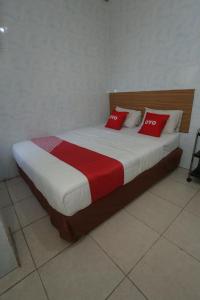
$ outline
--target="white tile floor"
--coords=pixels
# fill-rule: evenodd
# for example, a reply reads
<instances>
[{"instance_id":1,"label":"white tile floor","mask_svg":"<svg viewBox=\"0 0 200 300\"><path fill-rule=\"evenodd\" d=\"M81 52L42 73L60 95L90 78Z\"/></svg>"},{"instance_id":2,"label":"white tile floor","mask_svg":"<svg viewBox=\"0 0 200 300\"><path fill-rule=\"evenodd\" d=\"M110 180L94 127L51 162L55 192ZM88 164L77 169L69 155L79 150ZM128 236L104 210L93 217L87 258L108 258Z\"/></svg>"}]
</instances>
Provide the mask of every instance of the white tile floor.
<instances>
[{"instance_id":1,"label":"white tile floor","mask_svg":"<svg viewBox=\"0 0 200 300\"><path fill-rule=\"evenodd\" d=\"M115 300L120 299L127 300L131 299L138 300L161 300L196 300L200 298L200 182L187 183L185 179L187 171L179 167L175 172L149 190L117 214L76 243L72 245L61 239L58 233L51 224L46 213L40 206L23 180L19 177L0 184L0 205L1 213L12 230L18 248L21 266L0 279L0 300L30 300L34 299L43 300L93 300L104 299Z\"/></svg>"}]
</instances>

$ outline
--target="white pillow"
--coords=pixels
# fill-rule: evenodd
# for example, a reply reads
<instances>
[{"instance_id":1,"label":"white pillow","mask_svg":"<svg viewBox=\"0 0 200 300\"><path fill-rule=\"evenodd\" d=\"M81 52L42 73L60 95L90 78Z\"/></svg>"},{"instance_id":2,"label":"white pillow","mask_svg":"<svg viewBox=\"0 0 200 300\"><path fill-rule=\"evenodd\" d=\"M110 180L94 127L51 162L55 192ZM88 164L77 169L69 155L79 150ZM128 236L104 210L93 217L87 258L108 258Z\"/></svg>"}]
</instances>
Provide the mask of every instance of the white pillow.
<instances>
[{"instance_id":1,"label":"white pillow","mask_svg":"<svg viewBox=\"0 0 200 300\"><path fill-rule=\"evenodd\" d=\"M145 108L145 113L144 118L147 112L151 113L160 114L165 114L170 115L170 116L164 128L163 133L173 133L179 130L181 123L181 122L183 111L179 110L159 110L147 108Z\"/></svg>"},{"instance_id":2,"label":"white pillow","mask_svg":"<svg viewBox=\"0 0 200 300\"><path fill-rule=\"evenodd\" d=\"M121 112L128 112L129 114L127 116L123 126L125 127L132 128L139 125L141 121L141 111L134 110L130 109L122 108L117 106L115 109L116 111Z\"/></svg>"}]
</instances>

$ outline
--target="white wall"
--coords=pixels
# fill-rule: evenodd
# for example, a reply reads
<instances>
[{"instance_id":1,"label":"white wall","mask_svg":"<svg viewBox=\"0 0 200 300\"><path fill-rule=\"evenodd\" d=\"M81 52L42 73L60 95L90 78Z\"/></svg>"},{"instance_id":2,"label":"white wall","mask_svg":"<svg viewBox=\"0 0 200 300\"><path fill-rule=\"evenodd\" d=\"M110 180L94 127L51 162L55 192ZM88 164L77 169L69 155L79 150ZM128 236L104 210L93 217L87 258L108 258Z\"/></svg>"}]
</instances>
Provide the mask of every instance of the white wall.
<instances>
[{"instance_id":1,"label":"white wall","mask_svg":"<svg viewBox=\"0 0 200 300\"><path fill-rule=\"evenodd\" d=\"M8 32L4 36L0 35L0 179L16 175L15 165L11 155L11 145L16 142L38 136L53 134L68 129L99 123L104 119L108 110L108 98L105 91L116 89L120 91L184 88L196 88L196 93L190 134L181 136L181 144L184 150L182 165L187 167L189 163L194 136L193 132L200 126L200 20L199 14L200 8L200 0L111 0L107 3L101 0L0 0L0 25L8 26Z\"/></svg>"},{"instance_id":2,"label":"white wall","mask_svg":"<svg viewBox=\"0 0 200 300\"><path fill-rule=\"evenodd\" d=\"M107 48L109 35L108 24L108 4L100 0L0 0L0 26L4 25L8 27L8 32L4 36L0 33L0 179L16 175L15 165L11 157L11 145L16 142L38 136L53 134L68 129L99 123L104 119L108 108L108 99L106 94L107 86L107 69L108 61Z\"/></svg>"},{"instance_id":3,"label":"white wall","mask_svg":"<svg viewBox=\"0 0 200 300\"><path fill-rule=\"evenodd\" d=\"M194 140L194 133L200 125L200 0L111 0L110 5L111 23L110 27L111 31L111 44L110 48L111 52L110 89L116 89L120 91L169 89L196 88L195 102L190 130L191 134L182 134L181 143L184 153L181 165L187 168L191 157L191 150Z\"/></svg>"}]
</instances>

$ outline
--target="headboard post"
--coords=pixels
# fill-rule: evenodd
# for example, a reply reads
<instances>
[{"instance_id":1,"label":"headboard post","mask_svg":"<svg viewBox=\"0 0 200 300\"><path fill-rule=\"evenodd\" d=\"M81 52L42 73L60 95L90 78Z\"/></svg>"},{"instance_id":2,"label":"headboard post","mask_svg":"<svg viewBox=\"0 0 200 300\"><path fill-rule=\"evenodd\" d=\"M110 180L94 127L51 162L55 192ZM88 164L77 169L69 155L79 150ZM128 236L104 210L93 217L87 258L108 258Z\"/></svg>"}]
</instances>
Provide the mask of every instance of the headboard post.
<instances>
[{"instance_id":1,"label":"headboard post","mask_svg":"<svg viewBox=\"0 0 200 300\"><path fill-rule=\"evenodd\" d=\"M131 109L140 110L144 113L145 107L156 109L168 110L183 110L183 115L182 120L180 128L180 132L187 133L189 130L192 110L194 94L195 90L193 89L184 89L180 90L168 90L150 91L128 92L110 93L110 112L117 106Z\"/></svg>"}]
</instances>

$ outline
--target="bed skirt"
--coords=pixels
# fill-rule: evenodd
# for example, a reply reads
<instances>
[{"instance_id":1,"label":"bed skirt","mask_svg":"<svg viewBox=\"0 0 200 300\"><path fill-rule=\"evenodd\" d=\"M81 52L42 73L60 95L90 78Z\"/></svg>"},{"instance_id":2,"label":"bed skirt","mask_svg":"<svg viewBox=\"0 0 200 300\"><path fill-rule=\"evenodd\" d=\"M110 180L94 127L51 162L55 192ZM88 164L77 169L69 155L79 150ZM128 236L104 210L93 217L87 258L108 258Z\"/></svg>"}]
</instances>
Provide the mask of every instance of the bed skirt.
<instances>
[{"instance_id":1,"label":"bed skirt","mask_svg":"<svg viewBox=\"0 0 200 300\"><path fill-rule=\"evenodd\" d=\"M89 206L71 216L66 216L60 213L50 206L48 202L39 190L35 186L28 176L23 171L20 167L18 167L21 175L29 186L33 193L39 201L42 206L48 213L52 223L58 230L62 238L70 242L74 242L84 235L85 235L100 224L124 207L156 183L178 167L182 153L182 149L178 148L172 152L151 168L143 172L130 182L116 190L100 200L93 203Z\"/></svg>"}]
</instances>

